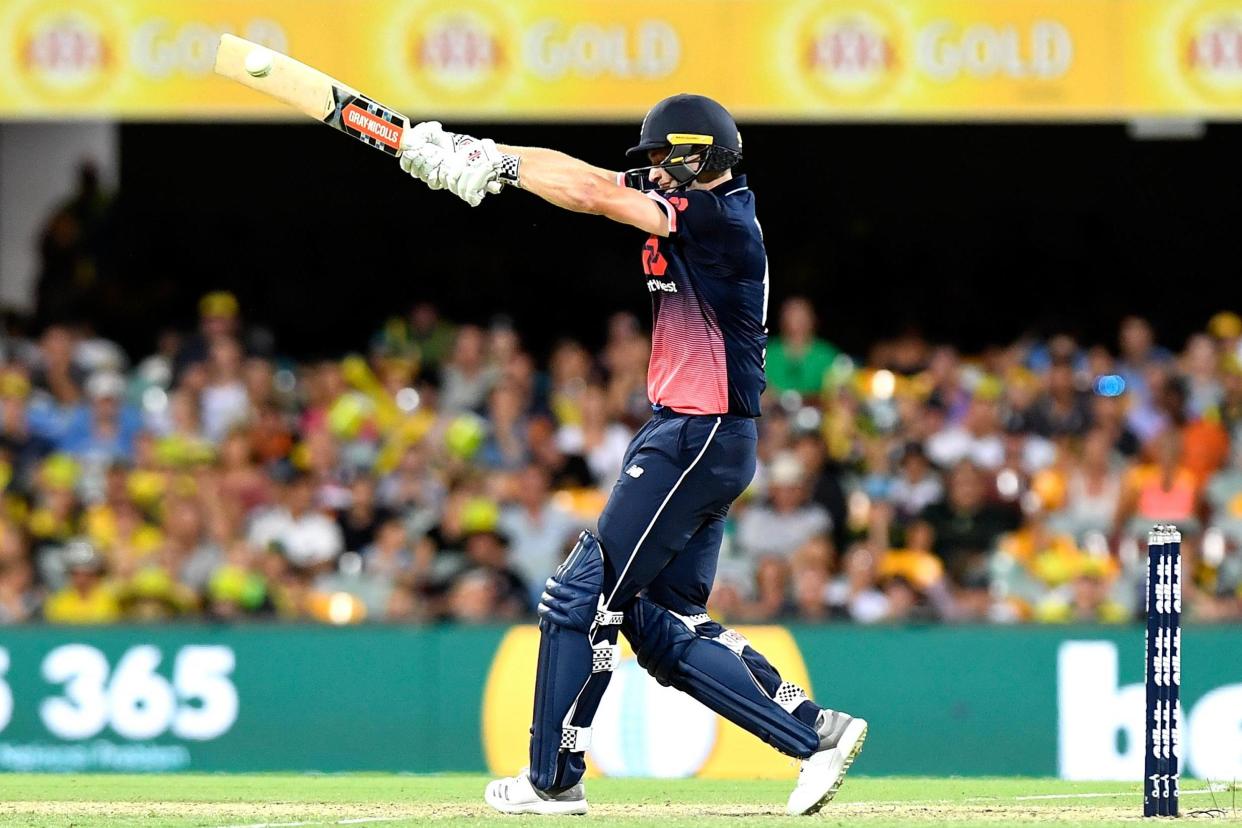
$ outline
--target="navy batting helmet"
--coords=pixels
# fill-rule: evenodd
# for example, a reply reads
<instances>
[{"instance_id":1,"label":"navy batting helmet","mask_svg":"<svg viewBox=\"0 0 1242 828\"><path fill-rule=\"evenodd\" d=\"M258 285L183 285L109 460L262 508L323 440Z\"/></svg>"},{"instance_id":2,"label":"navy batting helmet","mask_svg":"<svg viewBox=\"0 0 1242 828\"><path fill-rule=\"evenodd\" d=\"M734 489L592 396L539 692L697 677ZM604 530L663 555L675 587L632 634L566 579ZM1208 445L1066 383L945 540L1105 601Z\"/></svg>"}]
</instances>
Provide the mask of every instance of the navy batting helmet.
<instances>
[{"instance_id":1,"label":"navy batting helmet","mask_svg":"<svg viewBox=\"0 0 1242 828\"><path fill-rule=\"evenodd\" d=\"M647 172L654 167L666 169L680 187L689 183L700 173L727 170L736 165L742 158L741 137L733 118L721 104L705 96L690 94L678 94L660 101L647 114L642 124L639 143L627 151L627 156L637 160L646 160L650 149L669 148L668 155L659 163L629 170L626 174L632 186L638 185L641 190L647 183ZM698 155L698 163L691 165L687 159Z\"/></svg>"}]
</instances>

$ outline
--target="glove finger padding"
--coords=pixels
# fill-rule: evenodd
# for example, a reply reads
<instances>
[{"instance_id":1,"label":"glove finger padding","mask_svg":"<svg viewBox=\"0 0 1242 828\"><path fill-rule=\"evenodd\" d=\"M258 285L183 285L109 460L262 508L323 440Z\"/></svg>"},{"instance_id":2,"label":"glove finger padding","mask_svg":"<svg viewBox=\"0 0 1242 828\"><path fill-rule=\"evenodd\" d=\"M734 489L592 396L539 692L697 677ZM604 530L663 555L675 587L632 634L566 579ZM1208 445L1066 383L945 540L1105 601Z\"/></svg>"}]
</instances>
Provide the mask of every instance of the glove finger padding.
<instances>
[{"instance_id":1,"label":"glove finger padding","mask_svg":"<svg viewBox=\"0 0 1242 828\"><path fill-rule=\"evenodd\" d=\"M431 144L446 149L452 149L452 139L449 134L444 131L440 122L436 121L424 121L413 126L403 134L401 143L403 149L411 149L426 144Z\"/></svg>"},{"instance_id":2,"label":"glove finger padding","mask_svg":"<svg viewBox=\"0 0 1242 828\"><path fill-rule=\"evenodd\" d=\"M458 153L450 157L446 163L450 168L444 179L450 191L472 206L477 206L486 195L488 183L494 179L495 175L493 168L484 164L472 164L465 161L462 154Z\"/></svg>"},{"instance_id":3,"label":"glove finger padding","mask_svg":"<svg viewBox=\"0 0 1242 828\"><path fill-rule=\"evenodd\" d=\"M445 185L442 172L445 158L444 152L433 145L425 144L406 153L411 159L410 173L427 184L430 189L435 190L443 189Z\"/></svg>"},{"instance_id":4,"label":"glove finger padding","mask_svg":"<svg viewBox=\"0 0 1242 828\"><path fill-rule=\"evenodd\" d=\"M459 178L457 194L472 206L478 206L487 193L487 186L494 177L495 173L489 166L470 166L464 174Z\"/></svg>"},{"instance_id":5,"label":"glove finger padding","mask_svg":"<svg viewBox=\"0 0 1242 828\"><path fill-rule=\"evenodd\" d=\"M444 166L445 156L439 152L425 154L422 163L423 179L433 191L445 188L444 173Z\"/></svg>"},{"instance_id":6,"label":"glove finger padding","mask_svg":"<svg viewBox=\"0 0 1242 828\"><path fill-rule=\"evenodd\" d=\"M505 185L497 179L502 157L493 141L444 131L438 121L427 121L415 125L402 137L401 169L424 182L431 190L448 189L471 206L477 206L488 193L499 193Z\"/></svg>"}]
</instances>

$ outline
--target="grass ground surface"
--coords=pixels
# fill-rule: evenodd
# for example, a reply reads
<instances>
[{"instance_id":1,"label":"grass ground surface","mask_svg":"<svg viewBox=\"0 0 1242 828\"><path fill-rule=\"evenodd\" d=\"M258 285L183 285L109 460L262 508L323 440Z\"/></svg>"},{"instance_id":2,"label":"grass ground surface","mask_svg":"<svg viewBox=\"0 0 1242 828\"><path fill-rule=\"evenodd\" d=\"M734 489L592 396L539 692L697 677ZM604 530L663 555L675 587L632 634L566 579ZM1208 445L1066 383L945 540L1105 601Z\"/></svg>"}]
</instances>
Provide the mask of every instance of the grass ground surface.
<instances>
[{"instance_id":1,"label":"grass ground surface","mask_svg":"<svg viewBox=\"0 0 1242 828\"><path fill-rule=\"evenodd\" d=\"M118 826L288 828L296 826L357 825L509 826L547 825L549 818L496 816L482 804L481 793L487 779L481 776L321 775L48 775L0 774L0 826L111 828ZM552 818L553 824L638 826L658 824L663 828L701 828L712 824L777 826L844 825L919 827L1047 823L1100 826L1137 822L1142 812L1139 784L1075 782L1045 779L981 778L853 778L848 779L836 800L815 817L791 818L782 815L788 782L680 780L593 780L588 783L591 816ZM1242 826L1236 785L1184 781L1181 813L1189 819Z\"/></svg>"}]
</instances>

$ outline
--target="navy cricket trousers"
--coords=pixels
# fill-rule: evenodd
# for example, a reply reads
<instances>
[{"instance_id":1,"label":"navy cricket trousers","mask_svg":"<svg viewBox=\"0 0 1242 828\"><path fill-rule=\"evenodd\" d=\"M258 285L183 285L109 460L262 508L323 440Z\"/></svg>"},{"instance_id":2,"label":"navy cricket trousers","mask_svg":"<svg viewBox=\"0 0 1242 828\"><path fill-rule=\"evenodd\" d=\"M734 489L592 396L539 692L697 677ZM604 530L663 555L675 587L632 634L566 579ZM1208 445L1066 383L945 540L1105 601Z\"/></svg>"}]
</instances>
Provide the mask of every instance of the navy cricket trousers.
<instances>
[{"instance_id":1,"label":"navy cricket trousers","mask_svg":"<svg viewBox=\"0 0 1242 828\"><path fill-rule=\"evenodd\" d=\"M674 686L788 754L805 758L816 750L820 739L814 725L819 711L801 689L783 681L778 671L741 636L707 617L706 606L716 572L725 517L731 504L751 482L756 466L757 427L753 419L735 416L682 415L666 409L658 411L631 441L622 470L597 525L603 560L603 609L622 615L620 632L629 640L641 665L662 684ZM556 624L541 620L540 671L537 679L530 766L533 785L556 792L574 786L586 770L582 732L589 729L612 670L596 670L594 647L614 644L616 632L598 628L598 620L582 642L561 632Z\"/></svg>"},{"instance_id":2,"label":"navy cricket trousers","mask_svg":"<svg viewBox=\"0 0 1242 828\"><path fill-rule=\"evenodd\" d=\"M725 415L686 415L661 408L634 437L626 453L623 470L600 517L598 528L606 560L605 597L608 608L620 611L645 589L648 599L683 616L704 613L716 571L725 518L731 504L751 482L756 468L757 427L753 418Z\"/></svg>"}]
</instances>

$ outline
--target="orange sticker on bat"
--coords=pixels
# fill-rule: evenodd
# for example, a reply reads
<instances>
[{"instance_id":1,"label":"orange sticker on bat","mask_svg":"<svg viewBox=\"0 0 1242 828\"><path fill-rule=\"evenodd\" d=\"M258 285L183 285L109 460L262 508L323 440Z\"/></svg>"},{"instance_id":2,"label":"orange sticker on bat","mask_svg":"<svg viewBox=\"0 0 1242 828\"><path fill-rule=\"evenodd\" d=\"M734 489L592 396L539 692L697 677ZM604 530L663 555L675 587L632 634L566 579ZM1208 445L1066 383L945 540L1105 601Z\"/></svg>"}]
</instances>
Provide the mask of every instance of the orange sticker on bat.
<instances>
[{"instance_id":1,"label":"orange sticker on bat","mask_svg":"<svg viewBox=\"0 0 1242 828\"><path fill-rule=\"evenodd\" d=\"M402 129L398 126L373 114L368 112L355 104L348 104L342 113L342 121L343 125L375 139L394 149L399 149L402 133Z\"/></svg>"}]
</instances>

